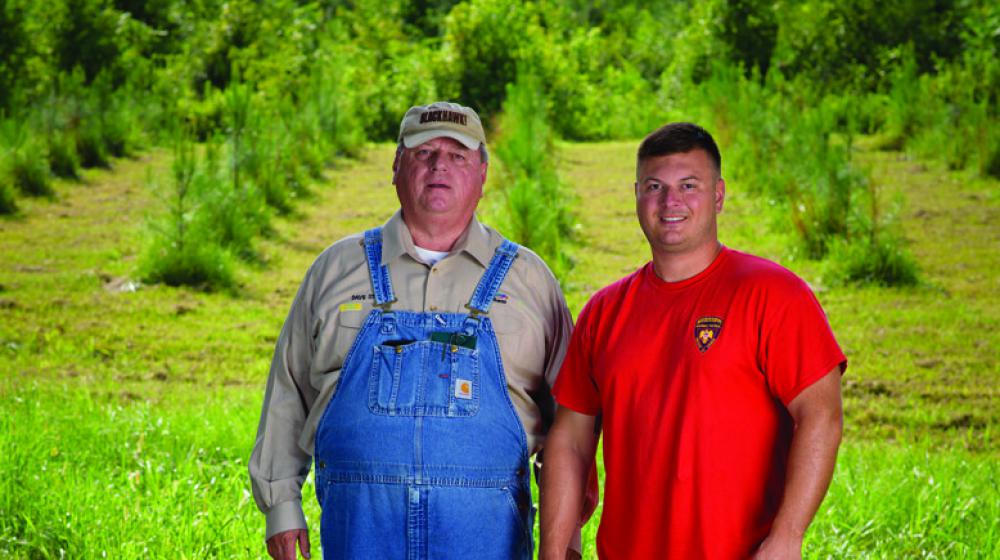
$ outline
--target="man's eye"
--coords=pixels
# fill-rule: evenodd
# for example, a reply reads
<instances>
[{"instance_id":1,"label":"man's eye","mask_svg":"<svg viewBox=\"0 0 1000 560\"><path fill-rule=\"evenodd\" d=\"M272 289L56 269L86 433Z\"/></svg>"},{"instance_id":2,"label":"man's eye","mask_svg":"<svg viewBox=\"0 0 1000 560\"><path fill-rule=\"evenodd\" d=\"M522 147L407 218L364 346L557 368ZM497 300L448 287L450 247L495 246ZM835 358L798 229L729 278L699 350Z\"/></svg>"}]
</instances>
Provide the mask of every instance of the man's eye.
<instances>
[{"instance_id":1,"label":"man's eye","mask_svg":"<svg viewBox=\"0 0 1000 560\"><path fill-rule=\"evenodd\" d=\"M693 183L685 183L680 186L684 190L693 190L697 188L697 185Z\"/></svg>"},{"instance_id":2,"label":"man's eye","mask_svg":"<svg viewBox=\"0 0 1000 560\"><path fill-rule=\"evenodd\" d=\"M661 189L662 185L658 183L650 183L648 184L647 185L647 191L657 191Z\"/></svg>"}]
</instances>

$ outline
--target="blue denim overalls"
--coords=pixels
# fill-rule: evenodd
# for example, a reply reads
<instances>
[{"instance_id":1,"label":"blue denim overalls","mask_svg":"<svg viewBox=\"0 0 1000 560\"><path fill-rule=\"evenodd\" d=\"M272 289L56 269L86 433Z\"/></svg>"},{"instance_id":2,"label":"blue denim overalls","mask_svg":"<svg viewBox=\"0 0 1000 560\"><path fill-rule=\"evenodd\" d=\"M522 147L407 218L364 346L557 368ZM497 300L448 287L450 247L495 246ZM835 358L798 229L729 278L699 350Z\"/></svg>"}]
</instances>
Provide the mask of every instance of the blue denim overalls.
<instances>
[{"instance_id":1,"label":"blue denim overalls","mask_svg":"<svg viewBox=\"0 0 1000 560\"><path fill-rule=\"evenodd\" d=\"M322 509L321 534L324 559L531 559L533 514L532 510L526 436L508 393L496 337L487 312L518 251L518 245L506 240L497 250L466 307L470 314L396 311L388 267L381 264L381 229L366 231L364 245L376 303L346 357L337 389L317 429L315 455L317 496Z\"/></svg>"}]
</instances>

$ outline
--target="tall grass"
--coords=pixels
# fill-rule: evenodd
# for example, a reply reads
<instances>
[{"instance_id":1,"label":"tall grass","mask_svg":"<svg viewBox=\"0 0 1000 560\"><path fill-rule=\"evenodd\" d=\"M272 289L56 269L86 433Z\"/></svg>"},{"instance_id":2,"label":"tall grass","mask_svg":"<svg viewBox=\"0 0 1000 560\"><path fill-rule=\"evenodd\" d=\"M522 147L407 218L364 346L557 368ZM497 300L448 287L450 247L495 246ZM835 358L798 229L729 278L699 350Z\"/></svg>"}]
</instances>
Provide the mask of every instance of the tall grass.
<instances>
[{"instance_id":1,"label":"tall grass","mask_svg":"<svg viewBox=\"0 0 1000 560\"><path fill-rule=\"evenodd\" d=\"M557 278L563 280L573 263L568 250L573 236L575 221L572 197L561 182L556 170L554 136L547 118L549 108L538 78L529 71L519 75L517 82L508 86L495 152L502 165L499 184L501 203L495 217L502 231L512 239L534 250L545 260Z\"/></svg>"},{"instance_id":2,"label":"tall grass","mask_svg":"<svg viewBox=\"0 0 1000 560\"><path fill-rule=\"evenodd\" d=\"M246 464L259 408L259 393L241 388L178 389L171 399L156 404L124 389L34 383L0 387L0 502L0 554L14 558L134 558L258 557L264 554L263 523L248 490ZM1000 551L1000 496L995 485L1000 469L990 456L921 446L903 447L848 442L842 447L831 489L806 536L804 548L806 558L995 558ZM318 517L310 480L303 490L303 505L315 531ZM595 516L584 530L584 558L596 558L593 541L599 517Z\"/></svg>"},{"instance_id":3,"label":"tall grass","mask_svg":"<svg viewBox=\"0 0 1000 560\"><path fill-rule=\"evenodd\" d=\"M254 409L245 396L234 399L220 391L211 391L200 397L189 396L190 408L151 406L148 402L130 403L126 392L91 393L59 388L36 391L4 391L0 435L0 489L0 554L14 558L196 558L212 556L253 557L263 553L262 522L248 491L245 462L251 444Z\"/></svg>"},{"instance_id":4,"label":"tall grass","mask_svg":"<svg viewBox=\"0 0 1000 560\"><path fill-rule=\"evenodd\" d=\"M934 450L928 446L897 447L890 445L845 445L841 452L829 494L806 537L805 550L808 556L819 558L997 558L1000 553L1000 528L995 521L1000 518L1000 494L996 482L1000 476L999 464L987 456L970 455L962 451Z\"/></svg>"}]
</instances>

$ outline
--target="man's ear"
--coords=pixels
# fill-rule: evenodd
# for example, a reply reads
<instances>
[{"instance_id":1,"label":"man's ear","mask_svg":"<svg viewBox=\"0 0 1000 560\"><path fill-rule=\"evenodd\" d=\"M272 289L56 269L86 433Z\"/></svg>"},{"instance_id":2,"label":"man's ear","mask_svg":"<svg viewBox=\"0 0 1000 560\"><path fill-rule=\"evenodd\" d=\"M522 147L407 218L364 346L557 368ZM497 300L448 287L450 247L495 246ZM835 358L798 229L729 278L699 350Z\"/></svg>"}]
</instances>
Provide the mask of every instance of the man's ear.
<instances>
[{"instance_id":1,"label":"man's ear","mask_svg":"<svg viewBox=\"0 0 1000 560\"><path fill-rule=\"evenodd\" d=\"M717 214L722 212L724 203L725 195L725 181L721 177L716 181L715 192L715 209Z\"/></svg>"},{"instance_id":2,"label":"man's ear","mask_svg":"<svg viewBox=\"0 0 1000 560\"><path fill-rule=\"evenodd\" d=\"M396 181L399 168L399 164L402 153L402 147L398 146L396 151L392 165L392 184L396 186Z\"/></svg>"}]
</instances>

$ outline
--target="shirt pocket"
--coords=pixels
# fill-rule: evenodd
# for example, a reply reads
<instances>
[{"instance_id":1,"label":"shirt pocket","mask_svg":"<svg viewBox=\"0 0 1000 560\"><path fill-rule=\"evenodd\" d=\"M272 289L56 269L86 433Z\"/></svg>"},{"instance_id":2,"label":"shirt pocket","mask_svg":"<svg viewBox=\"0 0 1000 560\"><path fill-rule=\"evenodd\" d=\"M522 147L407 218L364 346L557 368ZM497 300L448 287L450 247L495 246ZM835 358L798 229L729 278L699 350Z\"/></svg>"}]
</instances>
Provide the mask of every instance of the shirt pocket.
<instances>
[{"instance_id":1,"label":"shirt pocket","mask_svg":"<svg viewBox=\"0 0 1000 560\"><path fill-rule=\"evenodd\" d=\"M356 311L340 311L332 313L317 329L313 337L314 353L314 358L311 370L314 375L327 376L333 373L335 378L339 376L340 371L347 361L357 338L370 313L370 308Z\"/></svg>"},{"instance_id":2,"label":"shirt pocket","mask_svg":"<svg viewBox=\"0 0 1000 560\"><path fill-rule=\"evenodd\" d=\"M544 371L546 359L546 344L544 331L541 325L530 318L513 313L491 314L490 320L496 335L505 373L509 382L512 378L524 381L539 377Z\"/></svg>"},{"instance_id":3,"label":"shirt pocket","mask_svg":"<svg viewBox=\"0 0 1000 560\"><path fill-rule=\"evenodd\" d=\"M376 414L394 416L420 416L465 417L477 415L480 403L481 387L478 350L429 340L423 340L399 345L378 344L374 346L369 376L369 410Z\"/></svg>"}]
</instances>

